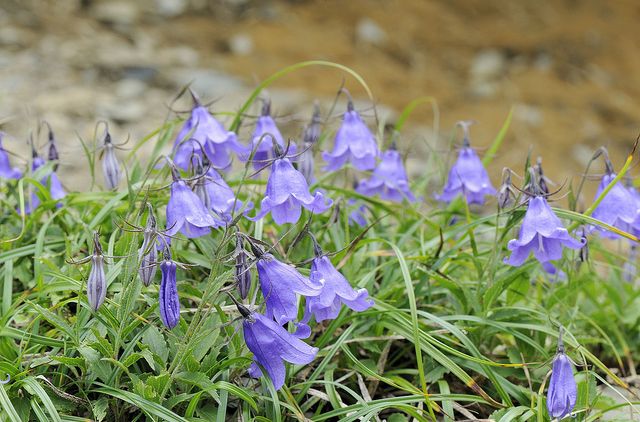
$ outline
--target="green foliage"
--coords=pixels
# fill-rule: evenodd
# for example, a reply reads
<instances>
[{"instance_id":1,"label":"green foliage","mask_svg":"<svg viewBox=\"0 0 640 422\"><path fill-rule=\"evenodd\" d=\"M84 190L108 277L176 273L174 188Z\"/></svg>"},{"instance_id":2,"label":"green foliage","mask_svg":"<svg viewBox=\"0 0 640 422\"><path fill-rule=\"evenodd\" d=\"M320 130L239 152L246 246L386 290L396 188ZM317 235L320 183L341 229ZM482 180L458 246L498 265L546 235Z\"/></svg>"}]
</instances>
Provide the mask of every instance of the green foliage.
<instances>
[{"instance_id":1,"label":"green foliage","mask_svg":"<svg viewBox=\"0 0 640 422\"><path fill-rule=\"evenodd\" d=\"M288 384L278 393L267 379L253 380L245 372L252 358L242 339L237 310L222 291L233 284L233 237L229 230L217 230L210 236L191 241L174 239L175 259L190 265L178 271L178 288L183 309L181 321L171 332L163 327L158 313L158 283L145 288L136 273L142 234L123 230L126 222L143 226L145 203L152 204L161 223L167 199L167 170L154 168L158 158L175 134L176 121L169 121L137 144L127 159L128 185L119 192L93 191L69 194L59 209L35 177L3 186L0 256L1 309L0 320L0 374L11 375L11 382L0 387L0 421L123 421L328 420L449 421L479 417L505 421L548 420L543 399L559 326L565 327L568 354L578 365L579 400L575 410L577 420L592 421L624 406L601 394L605 382L626 390L627 385L618 375L635 373L634 360L640 347L640 290L621 278L625 250L591 241L592 261L578 266L572 253L559 265L567 274L567 282L554 282L532 261L517 269L503 264L506 240L512 238L523 213L519 208L497 214L467 207L460 200L445 209L428 199L436 186L428 177L415 183L428 204L393 204L355 194L338 175L322 175L319 185L342 206L340 214L306 215L293 228L239 219L236 224L243 231L274 245L276 253L289 262L302 263L314 253L308 240L293 242L306 223L327 252L337 252L331 259L354 286L367 288L375 301L375 307L359 314L344 308L337 319L315 326L310 341L321 350L312 365L288 367ZM88 306L85 289L89 266L73 263L91 252L93 230L100 231L107 259L108 301L94 314ZM289 73L317 64L347 71L369 91L357 74L339 65L323 62L306 62L281 71L261 84L240 111L248 111L262 89ZM348 198L357 198L367 204L373 219L367 230L348 225ZM242 200L260 201L264 183L235 174L230 181ZM40 191L43 202L29 217L15 211L26 195L27 184ZM557 209L559 216L576 224L602 223L577 213ZM148 162L139 162L135 151L146 142L156 143ZM511 114L490 149L489 162L505 139ZM409 105L397 127L401 128L417 104L436 102L426 97ZM93 171L96 159L89 146L83 144ZM426 168L435 167L440 158L430 155ZM238 112L233 123L237 130L241 116Z\"/></svg>"}]
</instances>

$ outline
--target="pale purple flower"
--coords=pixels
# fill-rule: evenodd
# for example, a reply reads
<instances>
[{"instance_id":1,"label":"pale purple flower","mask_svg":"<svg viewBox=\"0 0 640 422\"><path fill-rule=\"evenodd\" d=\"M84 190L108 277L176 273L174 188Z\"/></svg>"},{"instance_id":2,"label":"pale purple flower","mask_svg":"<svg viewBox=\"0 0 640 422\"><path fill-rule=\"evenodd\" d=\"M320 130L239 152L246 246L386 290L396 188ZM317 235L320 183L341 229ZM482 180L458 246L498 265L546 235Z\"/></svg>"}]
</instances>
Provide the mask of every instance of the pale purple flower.
<instances>
[{"instance_id":1,"label":"pale purple flower","mask_svg":"<svg viewBox=\"0 0 640 422\"><path fill-rule=\"evenodd\" d=\"M413 203L416 199L410 189L405 169L399 152L394 149L391 149L384 152L380 161L369 179L361 180L356 189L356 192L368 196L379 195L381 199L397 202L401 202L405 199Z\"/></svg>"},{"instance_id":2,"label":"pale purple flower","mask_svg":"<svg viewBox=\"0 0 640 422\"><path fill-rule=\"evenodd\" d=\"M104 150L102 160L102 164L105 187L109 190L117 189L121 176L120 164L115 153L115 148L111 140L111 135L106 131L104 142Z\"/></svg>"},{"instance_id":3,"label":"pale purple flower","mask_svg":"<svg viewBox=\"0 0 640 422\"><path fill-rule=\"evenodd\" d=\"M90 259L91 261L91 269L87 281L87 297L89 305L95 313L103 303L106 297L107 286L104 265L104 257L102 251L102 247L100 242L98 233L94 232L94 250Z\"/></svg>"},{"instance_id":4,"label":"pale purple flower","mask_svg":"<svg viewBox=\"0 0 640 422\"><path fill-rule=\"evenodd\" d=\"M621 183L616 183L606 195L592 214L592 217L628 233L633 233L640 230L640 224L638 210L638 202L632 193ZM608 173L603 176L595 197L597 198L611 181L617 176L614 172ZM596 225L595 229L598 230L601 236L612 239L616 239L620 237L619 235Z\"/></svg>"},{"instance_id":5,"label":"pale purple flower","mask_svg":"<svg viewBox=\"0 0 640 422\"><path fill-rule=\"evenodd\" d=\"M178 167L187 170L191 164L191 157L194 155L202 158L203 153L215 167L223 169L229 167L231 163L230 150L242 155L246 153L246 148L239 143L234 132L225 130L223 125L210 114L206 107L200 104L194 95L194 106L189 117L185 122L177 136L174 145L174 161Z\"/></svg>"},{"instance_id":6,"label":"pale purple flower","mask_svg":"<svg viewBox=\"0 0 640 422\"><path fill-rule=\"evenodd\" d=\"M560 220L554 213L543 196L535 196L530 198L527 210L520 229L518 239L509 240L508 249L512 252L509 258L505 258L505 262L514 266L521 266L532 252L538 261L542 263L562 258L562 246L574 249L580 249L584 243L573 238L563 226Z\"/></svg>"},{"instance_id":7,"label":"pale purple flower","mask_svg":"<svg viewBox=\"0 0 640 422\"><path fill-rule=\"evenodd\" d=\"M317 256L312 263L310 281L322 286L320 295L307 297L306 302L306 309L307 313L313 314L317 322L325 320L335 319L338 315L343 304L353 310L358 312L366 310L373 306L373 301L369 299L367 290L363 288L357 290L353 289L346 279L333 265L327 256Z\"/></svg>"},{"instance_id":8,"label":"pale purple flower","mask_svg":"<svg viewBox=\"0 0 640 422\"><path fill-rule=\"evenodd\" d=\"M205 175L205 185L209 198L210 209L226 221L230 221L234 212L243 208L243 201L237 199L233 190L226 182L217 170L213 168L209 168ZM249 210L253 208L253 202L247 202L245 211Z\"/></svg>"},{"instance_id":9,"label":"pale purple flower","mask_svg":"<svg viewBox=\"0 0 640 422\"><path fill-rule=\"evenodd\" d=\"M353 166L360 170L369 170L374 169L379 152L376 140L374 136L360 116L354 109L353 103L349 100L347 111L344 115L342 124L335 136L335 144L332 152L323 152L322 157L327 162L326 171L334 171L343 167L347 162L351 162Z\"/></svg>"},{"instance_id":10,"label":"pale purple flower","mask_svg":"<svg viewBox=\"0 0 640 422\"><path fill-rule=\"evenodd\" d=\"M138 256L140 261L139 274L141 280L145 286L149 286L152 282L157 271L157 246L152 244L156 241L157 229L157 223L151 207L149 204L149 213L147 218L146 225L143 231L143 242L141 248L139 249Z\"/></svg>"},{"instance_id":11,"label":"pale purple flower","mask_svg":"<svg viewBox=\"0 0 640 422\"><path fill-rule=\"evenodd\" d=\"M56 173L52 171L40 179L40 182L44 187L49 189L49 193L52 199L58 200L63 198L66 196L66 192L63 187ZM34 190L31 194L30 198L25 205L25 214L31 214L40 204L40 199ZM32 173L35 172L45 164L45 161L33 150ZM63 205L59 203L55 206L59 208Z\"/></svg>"},{"instance_id":12,"label":"pale purple flower","mask_svg":"<svg viewBox=\"0 0 640 422\"><path fill-rule=\"evenodd\" d=\"M7 152L2 145L2 141L5 135L3 132L0 132L0 178L18 179L22 177L22 171L16 167L11 167L9 157Z\"/></svg>"},{"instance_id":13,"label":"pale purple flower","mask_svg":"<svg viewBox=\"0 0 640 422\"><path fill-rule=\"evenodd\" d=\"M264 316L254 311L245 316L243 323L243 330L244 338L248 348L254 355L252 364L249 369L249 374L253 377L260 377L262 372L258 364L265 369L276 390L280 389L284 384L286 374L285 361L294 364L307 364L313 361L319 349L308 345L288 331L268 316Z\"/></svg>"},{"instance_id":14,"label":"pale purple flower","mask_svg":"<svg viewBox=\"0 0 640 422\"><path fill-rule=\"evenodd\" d=\"M266 305L265 315L269 318L273 318L279 325L283 325L288 322L296 320L298 313L298 295L311 296L316 296L320 294L322 286L299 273L294 267L283 263L274 258L271 254L265 253L258 256L256 265L262 293L265 299Z\"/></svg>"},{"instance_id":15,"label":"pale purple flower","mask_svg":"<svg viewBox=\"0 0 640 422\"><path fill-rule=\"evenodd\" d=\"M274 150L273 145L274 141L284 151L286 147L286 143L282 135L270 113L271 108L271 104L269 100L264 100L261 116L257 120L249 145L250 149L244 158L245 160L249 158L252 151L254 154L252 160L255 169L259 169L268 165L270 161L274 158ZM296 146L292 142L286 155L292 155L296 153Z\"/></svg>"},{"instance_id":16,"label":"pale purple flower","mask_svg":"<svg viewBox=\"0 0 640 422\"><path fill-rule=\"evenodd\" d=\"M573 373L573 365L571 361L565 353L562 341L562 336L560 336L558 342L558 349L552 365L552 373L547 394L546 406L550 417L560 419L570 415L576 403L577 395L577 388Z\"/></svg>"},{"instance_id":17,"label":"pale purple flower","mask_svg":"<svg viewBox=\"0 0 640 422\"><path fill-rule=\"evenodd\" d=\"M350 225L357 225L361 227L366 227L367 225L366 212L367 208L364 204L360 204L360 205L356 207L350 212L348 217L348 221ZM348 202L349 205L356 204L356 200L350 199Z\"/></svg>"},{"instance_id":18,"label":"pale purple flower","mask_svg":"<svg viewBox=\"0 0 640 422\"><path fill-rule=\"evenodd\" d=\"M167 227L166 234L172 236L179 232L183 233L188 238L196 238L210 233L210 229L223 225L223 223L215 218L205 206L200 199L177 174L177 170L172 169L173 175L173 181L171 185L171 195L166 209Z\"/></svg>"},{"instance_id":19,"label":"pale purple flower","mask_svg":"<svg viewBox=\"0 0 640 422\"><path fill-rule=\"evenodd\" d=\"M160 314L163 324L169 329L174 328L178 323L180 319L180 303L177 288L176 276L177 264L172 260L169 251L165 250L164 258L160 266L162 276L159 294L159 306Z\"/></svg>"},{"instance_id":20,"label":"pale purple flower","mask_svg":"<svg viewBox=\"0 0 640 422\"><path fill-rule=\"evenodd\" d=\"M436 199L448 203L458 196L464 194L468 203L473 204L484 204L485 196L493 196L497 193L495 189L492 185L488 175L481 161L475 151L470 147L466 146L461 149L456 162L449 172L447 182L443 190L442 194L436 196Z\"/></svg>"},{"instance_id":21,"label":"pale purple flower","mask_svg":"<svg viewBox=\"0 0 640 422\"><path fill-rule=\"evenodd\" d=\"M249 218L254 221L262 218L270 212L276 224L295 223L299 220L302 206L313 213L321 213L327 210L334 202L330 199L325 199L322 193L317 190L312 197L307 182L302 174L294 168L288 158L277 158L272 165L272 170L267 183L265 196L261 203L261 209L255 217Z\"/></svg>"}]
</instances>

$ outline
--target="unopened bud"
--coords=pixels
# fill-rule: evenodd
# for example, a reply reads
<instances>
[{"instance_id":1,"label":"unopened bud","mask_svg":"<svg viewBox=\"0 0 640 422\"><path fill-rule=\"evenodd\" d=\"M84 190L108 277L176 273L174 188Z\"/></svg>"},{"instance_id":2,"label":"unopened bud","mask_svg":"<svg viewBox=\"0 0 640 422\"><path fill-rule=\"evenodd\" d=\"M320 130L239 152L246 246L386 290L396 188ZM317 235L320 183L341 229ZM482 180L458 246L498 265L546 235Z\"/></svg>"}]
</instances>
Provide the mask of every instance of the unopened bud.
<instances>
[{"instance_id":1,"label":"unopened bud","mask_svg":"<svg viewBox=\"0 0 640 422\"><path fill-rule=\"evenodd\" d=\"M104 143L104 154L102 163L105 185L110 191L118 188L121 176L120 164L115 154L115 149L111 141L111 136L107 132Z\"/></svg>"},{"instance_id":2,"label":"unopened bud","mask_svg":"<svg viewBox=\"0 0 640 422\"><path fill-rule=\"evenodd\" d=\"M91 270L87 282L87 296L89 305L93 311L97 311L104 301L106 297L106 289L107 289L104 265L104 257L102 253L102 249L97 231L94 235L94 251L91 257Z\"/></svg>"},{"instance_id":3,"label":"unopened bud","mask_svg":"<svg viewBox=\"0 0 640 422\"><path fill-rule=\"evenodd\" d=\"M242 239L241 237L237 237L236 244L235 273L236 281L240 295L243 300L247 298L251 285L251 273L247 261L247 254L244 249Z\"/></svg>"}]
</instances>

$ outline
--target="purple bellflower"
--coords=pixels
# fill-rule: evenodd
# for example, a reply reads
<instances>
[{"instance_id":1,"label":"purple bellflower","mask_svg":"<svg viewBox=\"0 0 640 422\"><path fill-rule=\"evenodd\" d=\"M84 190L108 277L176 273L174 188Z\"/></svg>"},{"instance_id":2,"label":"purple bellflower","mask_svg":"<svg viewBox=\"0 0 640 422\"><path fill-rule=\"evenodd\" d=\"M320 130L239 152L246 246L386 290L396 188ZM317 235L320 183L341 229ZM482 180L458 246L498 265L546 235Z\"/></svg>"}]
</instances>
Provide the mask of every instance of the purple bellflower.
<instances>
[{"instance_id":1,"label":"purple bellflower","mask_svg":"<svg viewBox=\"0 0 640 422\"><path fill-rule=\"evenodd\" d=\"M552 373L548 388L546 405L550 417L556 419L561 419L571 414L572 411L575 406L577 397L577 388L573 373L573 365L571 361L565 353L564 346L562 340L562 330L558 340L557 352L552 365Z\"/></svg>"},{"instance_id":2,"label":"purple bellflower","mask_svg":"<svg viewBox=\"0 0 640 422\"><path fill-rule=\"evenodd\" d=\"M0 132L0 178L17 179L22 178L22 172L16 167L11 167L10 160L7 152L2 145L2 141L5 135L3 132Z\"/></svg>"},{"instance_id":3,"label":"purple bellflower","mask_svg":"<svg viewBox=\"0 0 640 422\"><path fill-rule=\"evenodd\" d=\"M374 136L355 109L351 100L348 101L347 111L344 115L342 124L335 136L335 142L333 152L323 152L322 157L327 162L326 171L335 171L343 167L347 162L351 162L358 170L369 170L374 169L379 152L376 140Z\"/></svg>"},{"instance_id":4,"label":"purple bellflower","mask_svg":"<svg viewBox=\"0 0 640 422\"><path fill-rule=\"evenodd\" d=\"M254 168L257 170L268 165L273 158L273 142L275 141L281 149L285 150L286 144L282 135L271 115L271 104L269 99L264 99L261 115L256 123L249 147L250 149L245 156L245 160L249 158L252 151L254 154L252 160ZM296 153L296 148L295 144L291 144L287 155L292 155Z\"/></svg>"},{"instance_id":5,"label":"purple bellflower","mask_svg":"<svg viewBox=\"0 0 640 422\"><path fill-rule=\"evenodd\" d=\"M356 191L362 195L371 196L378 194L381 199L397 202L401 202L405 199L413 203L416 199L409 187L408 179L406 173L400 154L393 147L383 153L381 160L369 179L361 180L357 187Z\"/></svg>"},{"instance_id":6,"label":"purple bellflower","mask_svg":"<svg viewBox=\"0 0 640 422\"><path fill-rule=\"evenodd\" d=\"M480 205L484 204L485 196L493 196L497 193L491 182L482 162L476 153L470 146L468 133L471 122L463 121L457 124L462 127L464 132L463 147L460 151L456 162L450 170L448 176L447 182L441 195L436 195L436 199L443 202L450 203L456 196L463 194L466 198L467 202L471 204L475 203Z\"/></svg>"},{"instance_id":7,"label":"purple bellflower","mask_svg":"<svg viewBox=\"0 0 640 422\"><path fill-rule=\"evenodd\" d=\"M106 297L107 286L104 265L104 258L98 232L94 232L94 233L94 250L92 256L90 257L91 263L91 269L87 281L87 297L89 305L95 313L103 303Z\"/></svg>"},{"instance_id":8,"label":"purple bellflower","mask_svg":"<svg viewBox=\"0 0 640 422\"><path fill-rule=\"evenodd\" d=\"M298 295L311 296L316 296L320 294L322 285L312 281L298 272L293 266L285 264L277 260L271 254L262 252L258 247L250 243L257 260L256 264L260 286L266 303L265 317L274 319L280 326L297 319L298 311Z\"/></svg>"},{"instance_id":9,"label":"purple bellflower","mask_svg":"<svg viewBox=\"0 0 640 422\"><path fill-rule=\"evenodd\" d=\"M507 247L512 252L509 258L505 258L505 262L514 266L521 266L532 251L539 262L544 263L562 258L562 246L577 250L584 246L584 242L574 239L563 226L560 220L549 206L545 197L541 192L538 184L535 180L532 184L533 195L529 200L529 204L520 229L518 239L510 240ZM534 173L531 178L535 178Z\"/></svg>"},{"instance_id":10,"label":"purple bellflower","mask_svg":"<svg viewBox=\"0 0 640 422\"><path fill-rule=\"evenodd\" d=\"M208 198L208 203L205 203L206 207L212 211L225 221L231 221L234 212L242 209L243 205L243 201L237 199L234 192L216 169L210 167L204 174L201 182L206 192L205 196ZM253 208L253 202L247 202L245 212Z\"/></svg>"},{"instance_id":11,"label":"purple bellflower","mask_svg":"<svg viewBox=\"0 0 640 422\"><path fill-rule=\"evenodd\" d=\"M169 329L174 328L178 323L180 319L180 305L177 287L176 278L177 264L171 259L171 255L169 249L165 247L163 260L160 266L162 276L159 294L159 304L160 314L163 324Z\"/></svg>"},{"instance_id":12,"label":"purple bellflower","mask_svg":"<svg viewBox=\"0 0 640 422\"><path fill-rule=\"evenodd\" d=\"M596 209L592 212L592 217L628 233L635 233L640 231L640 223L638 201L632 192L621 183L616 183L602 200ZM595 196L596 199L608 185L616 176L610 161L606 157L606 172L602 179ZM595 230L599 231L600 235L606 238L614 239L621 238L619 235L596 225Z\"/></svg>"},{"instance_id":13,"label":"purple bellflower","mask_svg":"<svg viewBox=\"0 0 640 422\"><path fill-rule=\"evenodd\" d=\"M363 288L357 290L353 289L345 277L336 269L327 256L323 255L321 250L314 236L311 236L313 241L316 257L313 259L311 268L310 281L322 286L321 293L316 296L311 296L306 298L306 308L305 319L308 319L312 313L317 322L334 319L337 317L343 304L353 310L358 312L366 310L373 306L373 301L369 299L367 290Z\"/></svg>"},{"instance_id":14,"label":"purple bellflower","mask_svg":"<svg viewBox=\"0 0 640 422\"><path fill-rule=\"evenodd\" d=\"M64 198L66 196L66 192L63 187L55 171L53 171L40 179L40 183L49 189L49 193L52 199L57 200ZM39 206L40 200L36 192L32 192L31 196L25 207L25 213L30 214ZM32 158L32 172L36 171L43 166L44 166L45 162L37 153L34 148L32 151L33 160ZM59 202L56 207L62 207Z\"/></svg>"},{"instance_id":15,"label":"purple bellflower","mask_svg":"<svg viewBox=\"0 0 640 422\"><path fill-rule=\"evenodd\" d=\"M48 161L53 161L57 163L54 166L54 171L57 171L58 167L59 155L54 134L51 128L47 122L48 132L48 151L47 155L48 157Z\"/></svg>"},{"instance_id":16,"label":"purple bellflower","mask_svg":"<svg viewBox=\"0 0 640 422\"><path fill-rule=\"evenodd\" d=\"M330 208L333 202L330 198L325 199L322 193L317 190L312 197L307 182L302 174L294 168L288 158L282 157L276 159L272 165L272 169L266 187L266 194L261 203L261 208L255 217L249 218L254 221L261 219L270 212L275 223L279 225L286 223L296 223L301 215L302 206L313 213L321 213Z\"/></svg>"},{"instance_id":17,"label":"purple bellflower","mask_svg":"<svg viewBox=\"0 0 640 422\"><path fill-rule=\"evenodd\" d=\"M241 155L246 153L246 148L239 143L234 132L225 130L222 124L211 115L205 106L200 103L196 96L192 93L194 104L190 116L185 122L176 138L174 146L174 161L178 167L187 170L191 164L192 155L202 157L206 155L209 161L216 167L222 169L228 168L231 163L230 151L234 151Z\"/></svg>"},{"instance_id":18,"label":"purple bellflower","mask_svg":"<svg viewBox=\"0 0 640 422\"><path fill-rule=\"evenodd\" d=\"M171 195L166 209L167 227L166 234L172 236L179 232L183 234L188 238L196 238L210 233L210 229L223 225L223 223L215 218L206 208L200 199L187 185L180 177L176 168L172 166L172 171L173 181L171 185Z\"/></svg>"},{"instance_id":19,"label":"purple bellflower","mask_svg":"<svg viewBox=\"0 0 640 422\"><path fill-rule=\"evenodd\" d=\"M286 374L285 361L294 364L307 364L313 361L319 349L308 345L270 318L249 310L234 299L235 303L244 319L243 324L243 331L245 342L250 351L254 354L253 362L249 369L249 375L255 378L262 376L261 367L265 369L276 390L280 389L284 384Z\"/></svg>"}]
</instances>

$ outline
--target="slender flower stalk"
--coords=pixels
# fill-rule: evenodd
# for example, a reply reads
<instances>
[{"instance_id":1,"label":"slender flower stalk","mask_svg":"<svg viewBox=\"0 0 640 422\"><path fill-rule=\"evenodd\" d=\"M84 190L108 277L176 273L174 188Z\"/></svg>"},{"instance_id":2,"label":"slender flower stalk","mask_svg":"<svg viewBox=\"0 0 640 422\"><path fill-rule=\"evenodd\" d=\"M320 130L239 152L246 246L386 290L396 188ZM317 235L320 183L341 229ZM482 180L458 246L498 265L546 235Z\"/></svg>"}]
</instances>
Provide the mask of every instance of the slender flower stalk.
<instances>
[{"instance_id":1,"label":"slender flower stalk","mask_svg":"<svg viewBox=\"0 0 640 422\"><path fill-rule=\"evenodd\" d=\"M95 313L103 303L106 297L107 284L106 283L105 267L104 258L98 232L94 232L94 250L91 259L91 268L87 283L87 298L90 307Z\"/></svg>"}]
</instances>

